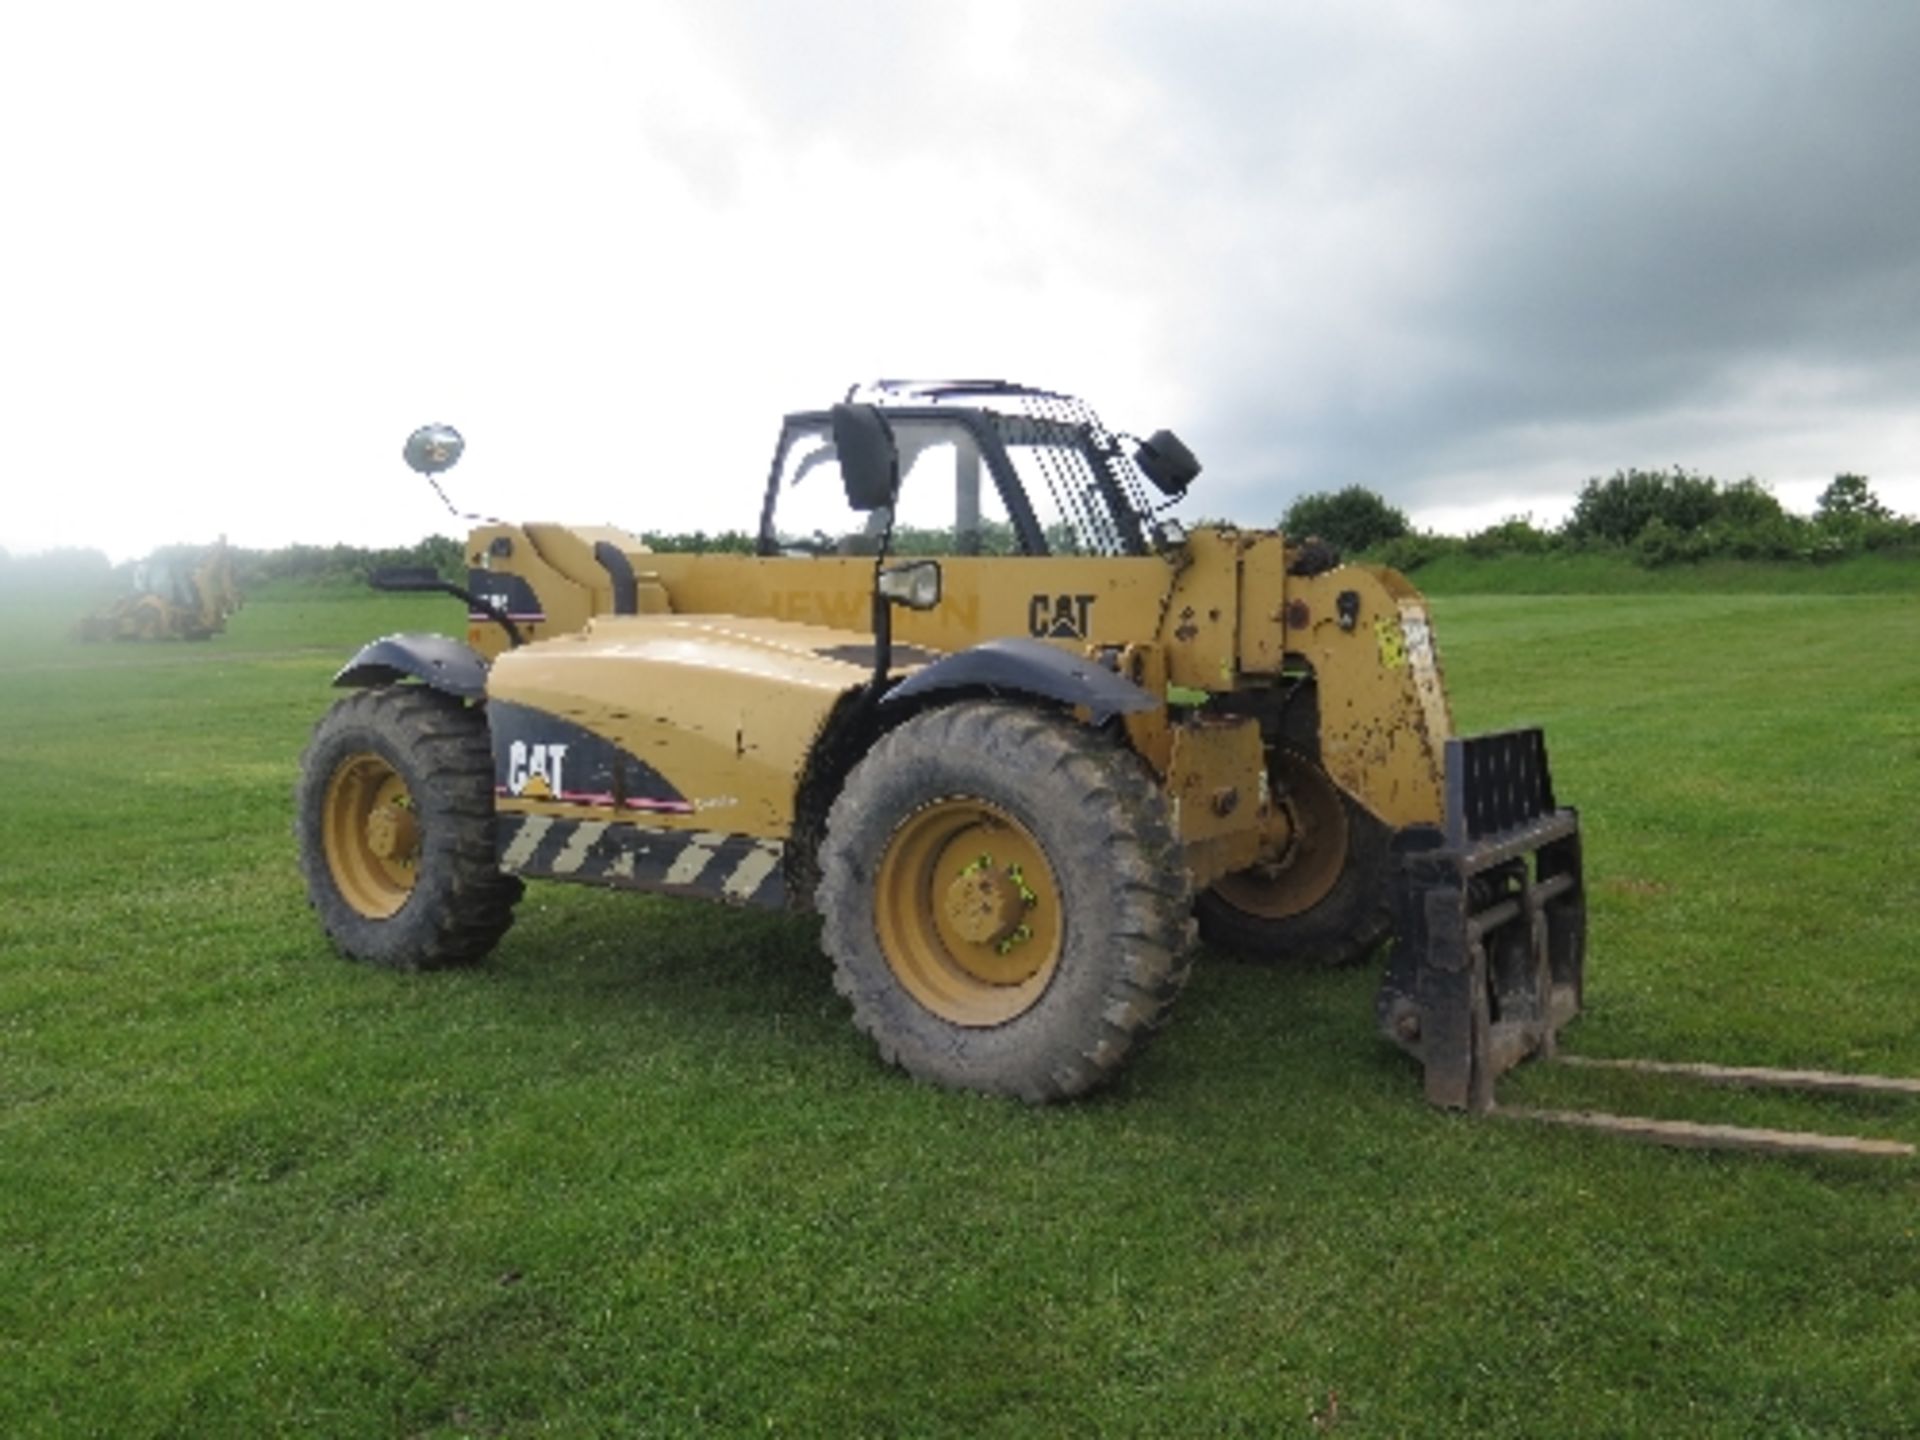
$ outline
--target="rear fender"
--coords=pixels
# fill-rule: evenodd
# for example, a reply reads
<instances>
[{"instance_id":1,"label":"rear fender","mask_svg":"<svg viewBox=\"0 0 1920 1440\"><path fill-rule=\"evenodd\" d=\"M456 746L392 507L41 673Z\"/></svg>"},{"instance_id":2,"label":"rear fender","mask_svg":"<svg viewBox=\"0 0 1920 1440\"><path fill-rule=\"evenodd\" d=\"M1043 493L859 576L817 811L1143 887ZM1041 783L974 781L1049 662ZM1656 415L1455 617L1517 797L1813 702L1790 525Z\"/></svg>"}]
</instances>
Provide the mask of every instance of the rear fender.
<instances>
[{"instance_id":1,"label":"rear fender","mask_svg":"<svg viewBox=\"0 0 1920 1440\"><path fill-rule=\"evenodd\" d=\"M480 653L462 642L435 633L389 635L364 646L331 682L339 687L376 687L412 678L431 688L463 699L478 700L485 696L488 667Z\"/></svg>"},{"instance_id":2,"label":"rear fender","mask_svg":"<svg viewBox=\"0 0 1920 1440\"><path fill-rule=\"evenodd\" d=\"M984 691L995 694L1017 694L1087 709L1096 726L1118 715L1159 708L1164 702L1148 691L1090 659L1032 639L1010 637L991 640L943 658L915 672L884 695L883 705L955 691Z\"/></svg>"}]
</instances>

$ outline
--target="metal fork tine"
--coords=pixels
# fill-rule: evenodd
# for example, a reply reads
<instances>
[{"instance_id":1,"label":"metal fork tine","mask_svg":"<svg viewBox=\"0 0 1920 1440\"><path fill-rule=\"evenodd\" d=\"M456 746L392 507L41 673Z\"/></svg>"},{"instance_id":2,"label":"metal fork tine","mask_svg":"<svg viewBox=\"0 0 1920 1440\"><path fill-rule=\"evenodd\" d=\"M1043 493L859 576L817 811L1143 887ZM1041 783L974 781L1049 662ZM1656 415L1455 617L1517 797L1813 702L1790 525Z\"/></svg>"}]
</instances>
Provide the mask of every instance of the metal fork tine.
<instances>
[{"instance_id":1,"label":"metal fork tine","mask_svg":"<svg viewBox=\"0 0 1920 1440\"><path fill-rule=\"evenodd\" d=\"M1663 1120L1598 1112L1543 1109L1500 1105L1492 1113L1502 1117L1597 1130L1627 1138L1683 1148L1740 1150L1772 1153L1841 1154L1883 1158L1911 1158L1917 1153L1914 1145L1899 1141L1818 1133Z\"/></svg>"},{"instance_id":2,"label":"metal fork tine","mask_svg":"<svg viewBox=\"0 0 1920 1440\"><path fill-rule=\"evenodd\" d=\"M1606 1058L1559 1054L1554 1057L1556 1064L1595 1069L1605 1069L1693 1078L1709 1083L1752 1088L1776 1088L1842 1093L1864 1093L1920 1096L1920 1079L1822 1071L1735 1066L1625 1058Z\"/></svg>"}]
</instances>

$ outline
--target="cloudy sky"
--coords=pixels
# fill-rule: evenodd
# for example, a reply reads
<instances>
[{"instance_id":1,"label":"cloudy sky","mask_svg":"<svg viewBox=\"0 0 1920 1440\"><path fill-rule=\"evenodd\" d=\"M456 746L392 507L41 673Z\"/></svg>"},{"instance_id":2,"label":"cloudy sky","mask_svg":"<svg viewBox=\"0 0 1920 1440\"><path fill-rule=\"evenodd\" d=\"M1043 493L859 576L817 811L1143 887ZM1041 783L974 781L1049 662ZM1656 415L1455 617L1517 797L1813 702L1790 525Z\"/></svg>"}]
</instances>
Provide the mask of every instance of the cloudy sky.
<instances>
[{"instance_id":1,"label":"cloudy sky","mask_svg":"<svg viewBox=\"0 0 1920 1440\"><path fill-rule=\"evenodd\" d=\"M875 375L992 375L1081 392L1122 429L1177 428L1207 465L1188 512L1269 523L1300 492L1363 482L1433 527L1456 530L1520 513L1557 521L1583 479L1635 464L1758 477L1801 510L1837 470L1864 471L1895 509L1920 512L1920 89L1920 5L1856 0L1527 3L1085 3L1081 0L585 3L75 4L6 6L0 25L0 548L95 544L121 559L169 540L397 542L456 527L398 457L413 426L446 420L468 436L455 498L484 513L672 529L750 526L781 411L819 405Z\"/></svg>"}]
</instances>

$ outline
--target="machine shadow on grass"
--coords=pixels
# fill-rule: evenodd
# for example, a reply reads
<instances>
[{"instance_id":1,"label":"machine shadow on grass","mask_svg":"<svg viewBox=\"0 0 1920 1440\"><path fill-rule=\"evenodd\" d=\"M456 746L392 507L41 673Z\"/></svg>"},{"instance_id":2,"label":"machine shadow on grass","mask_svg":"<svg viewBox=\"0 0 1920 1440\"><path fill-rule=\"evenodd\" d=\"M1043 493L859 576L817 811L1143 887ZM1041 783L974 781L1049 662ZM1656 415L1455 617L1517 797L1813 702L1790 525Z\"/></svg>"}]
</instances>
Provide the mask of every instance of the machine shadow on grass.
<instances>
[{"instance_id":1,"label":"machine shadow on grass","mask_svg":"<svg viewBox=\"0 0 1920 1440\"><path fill-rule=\"evenodd\" d=\"M842 1006L832 987L830 966L818 945L818 919L548 886L522 903L514 927L497 952L472 972L478 977L544 1003L571 1017L576 1011L603 1018L625 1012L675 1010L694 1023L714 1015L750 1012L833 1016ZM844 1019L822 1021L823 1037L845 1029Z\"/></svg>"},{"instance_id":2,"label":"machine shadow on grass","mask_svg":"<svg viewBox=\"0 0 1920 1440\"><path fill-rule=\"evenodd\" d=\"M520 1022L560 1036L580 1030L603 1033L655 1023L745 1054L775 1045L788 1062L806 1069L850 1064L881 1097L894 1090L931 1093L875 1058L847 1023L847 1004L833 987L831 964L820 948L818 918L550 886L528 895L499 950L471 972L403 977L408 986L471 985L504 995ZM1201 1093L1286 1095L1289 1107L1343 1103L1355 1088L1401 1106L1417 1098L1418 1071L1397 1052L1381 1044L1367 1018L1379 960L1332 971L1253 965L1203 947L1178 1016L1145 1050L1139 1068L1073 1108L1048 1113L1048 1123L1074 1125L1074 1114L1101 1115L1141 1106L1175 1115ZM952 1096L950 1103L971 1110L977 1101ZM370 970L366 983L395 982Z\"/></svg>"}]
</instances>

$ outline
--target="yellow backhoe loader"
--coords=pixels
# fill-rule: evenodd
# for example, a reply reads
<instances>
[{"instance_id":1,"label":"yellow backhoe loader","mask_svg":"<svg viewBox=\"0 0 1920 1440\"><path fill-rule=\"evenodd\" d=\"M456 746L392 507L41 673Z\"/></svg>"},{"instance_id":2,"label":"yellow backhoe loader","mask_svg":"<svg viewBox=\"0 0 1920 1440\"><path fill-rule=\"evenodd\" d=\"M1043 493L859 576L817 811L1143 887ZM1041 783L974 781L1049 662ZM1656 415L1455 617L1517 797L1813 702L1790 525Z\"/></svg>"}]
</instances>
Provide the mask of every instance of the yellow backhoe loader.
<instances>
[{"instance_id":1,"label":"yellow backhoe loader","mask_svg":"<svg viewBox=\"0 0 1920 1440\"><path fill-rule=\"evenodd\" d=\"M134 566L130 591L84 617L75 629L76 637L86 641L115 640L208 639L224 630L228 617L239 608L241 596L234 582L230 552L223 537L212 546L199 548L172 547L158 552Z\"/></svg>"}]
</instances>

